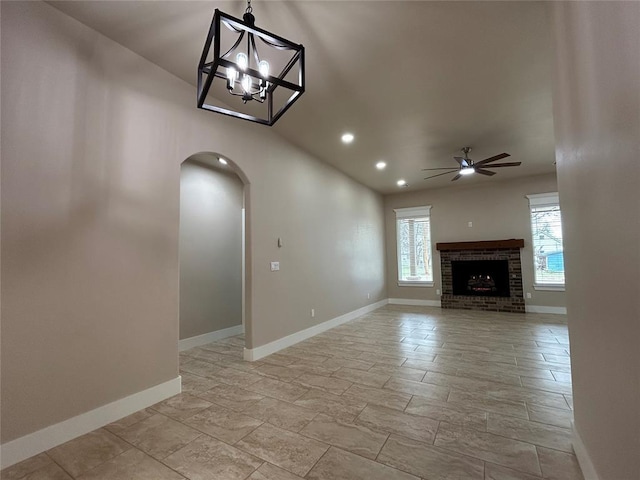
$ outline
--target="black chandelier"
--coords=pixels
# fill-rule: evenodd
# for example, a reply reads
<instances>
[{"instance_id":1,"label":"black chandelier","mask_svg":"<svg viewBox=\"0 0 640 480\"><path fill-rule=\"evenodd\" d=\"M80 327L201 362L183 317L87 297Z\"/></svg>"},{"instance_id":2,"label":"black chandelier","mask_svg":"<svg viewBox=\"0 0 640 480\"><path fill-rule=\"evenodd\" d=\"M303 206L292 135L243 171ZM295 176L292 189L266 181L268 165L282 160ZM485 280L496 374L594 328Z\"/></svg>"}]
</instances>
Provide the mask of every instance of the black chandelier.
<instances>
[{"instance_id":1,"label":"black chandelier","mask_svg":"<svg viewBox=\"0 0 640 480\"><path fill-rule=\"evenodd\" d=\"M235 18L216 9L213 18L198 67L197 96L197 107L216 112L272 126L304 92L304 47L255 26L255 18L252 13L251 0L249 0L242 20ZM223 80L214 82L216 78Z\"/></svg>"}]
</instances>

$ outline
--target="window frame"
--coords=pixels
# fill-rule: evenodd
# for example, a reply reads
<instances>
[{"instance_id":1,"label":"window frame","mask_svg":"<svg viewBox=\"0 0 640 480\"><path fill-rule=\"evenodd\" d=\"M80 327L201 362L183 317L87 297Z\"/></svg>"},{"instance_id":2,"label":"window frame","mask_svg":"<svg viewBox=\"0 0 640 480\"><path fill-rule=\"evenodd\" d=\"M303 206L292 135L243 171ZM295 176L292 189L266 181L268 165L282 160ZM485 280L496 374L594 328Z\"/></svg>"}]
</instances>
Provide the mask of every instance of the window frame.
<instances>
[{"instance_id":1,"label":"window frame","mask_svg":"<svg viewBox=\"0 0 640 480\"><path fill-rule=\"evenodd\" d=\"M533 289L541 291L565 291L566 279L566 275L563 283L540 283L536 277L537 272L536 267L535 240L533 234L532 216L534 207L557 206L560 212L560 216L562 219L562 212L560 208L559 197L558 192L549 192L545 193L525 195L529 202L529 225L531 229L530 237L532 241L533 280ZM562 241L563 263L564 261L564 236L563 234Z\"/></svg>"},{"instance_id":2,"label":"window frame","mask_svg":"<svg viewBox=\"0 0 640 480\"><path fill-rule=\"evenodd\" d=\"M430 215L431 205L425 205L423 206L400 208L394 209L395 217L396 236L397 286L426 287L434 287L434 267L431 228L431 217ZM402 270L400 231L398 227L399 221L412 218L424 218L425 216L428 220L429 229L428 256L432 261L431 276L431 280L404 280L400 278Z\"/></svg>"}]
</instances>

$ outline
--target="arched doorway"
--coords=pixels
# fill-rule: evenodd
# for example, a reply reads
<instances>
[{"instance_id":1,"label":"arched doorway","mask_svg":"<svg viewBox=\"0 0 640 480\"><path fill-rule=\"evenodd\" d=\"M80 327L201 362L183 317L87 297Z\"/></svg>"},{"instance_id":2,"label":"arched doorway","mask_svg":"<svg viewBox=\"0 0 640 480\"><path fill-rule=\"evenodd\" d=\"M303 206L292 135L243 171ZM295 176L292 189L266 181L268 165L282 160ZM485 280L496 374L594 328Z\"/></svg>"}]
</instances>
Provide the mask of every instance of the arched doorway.
<instances>
[{"instance_id":1,"label":"arched doorway","mask_svg":"<svg viewBox=\"0 0 640 480\"><path fill-rule=\"evenodd\" d=\"M248 338L251 322L251 313L248 300L251 289L250 262L247 254L250 236L249 227L249 183L246 176L233 160L215 152L200 152L189 157L181 164L180 187L180 289L179 350L183 351L242 333Z\"/></svg>"}]
</instances>

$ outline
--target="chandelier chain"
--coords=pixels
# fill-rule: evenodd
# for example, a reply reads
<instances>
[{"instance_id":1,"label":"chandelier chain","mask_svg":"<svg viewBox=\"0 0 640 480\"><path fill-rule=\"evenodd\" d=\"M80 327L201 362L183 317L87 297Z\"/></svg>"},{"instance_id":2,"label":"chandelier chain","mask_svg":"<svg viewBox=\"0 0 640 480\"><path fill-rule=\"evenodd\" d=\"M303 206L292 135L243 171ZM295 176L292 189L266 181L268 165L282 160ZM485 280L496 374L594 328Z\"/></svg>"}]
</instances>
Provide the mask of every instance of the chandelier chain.
<instances>
[{"instance_id":1,"label":"chandelier chain","mask_svg":"<svg viewBox=\"0 0 640 480\"><path fill-rule=\"evenodd\" d=\"M247 7L245 11L245 13L252 13L252 9L251 0L247 0Z\"/></svg>"}]
</instances>

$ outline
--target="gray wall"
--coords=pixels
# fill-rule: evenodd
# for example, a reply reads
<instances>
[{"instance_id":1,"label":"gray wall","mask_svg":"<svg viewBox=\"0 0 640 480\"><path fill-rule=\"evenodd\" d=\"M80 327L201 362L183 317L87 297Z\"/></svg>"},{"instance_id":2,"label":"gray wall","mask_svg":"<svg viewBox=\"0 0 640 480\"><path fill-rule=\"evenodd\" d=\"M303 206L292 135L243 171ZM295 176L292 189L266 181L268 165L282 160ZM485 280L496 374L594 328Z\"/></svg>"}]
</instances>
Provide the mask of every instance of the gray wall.
<instances>
[{"instance_id":1,"label":"gray wall","mask_svg":"<svg viewBox=\"0 0 640 480\"><path fill-rule=\"evenodd\" d=\"M640 28L640 4L636 2L563 2L554 5L556 44L556 80L554 118L557 147L559 193L563 214L566 251L567 298L575 414L575 429L586 448L575 450L589 457L600 480L640 478L640 239Z\"/></svg>"},{"instance_id":2,"label":"gray wall","mask_svg":"<svg viewBox=\"0 0 640 480\"><path fill-rule=\"evenodd\" d=\"M188 159L181 165L180 188L180 233L179 237L180 259L180 340L242 324L242 227L243 183L229 168L217 169ZM211 160L217 162L217 158L211 155Z\"/></svg>"},{"instance_id":3,"label":"gray wall","mask_svg":"<svg viewBox=\"0 0 640 480\"><path fill-rule=\"evenodd\" d=\"M403 193L385 196L387 278L389 298L437 300L436 289L441 289L440 256L434 245L439 242L494 240L521 238L525 240L525 246L521 251L524 292L531 292L532 299L525 299L527 305L565 307L565 292L533 290L534 274L529 207L527 194L557 191L555 174L548 174L501 182L496 178L487 179L474 185L459 185L454 187ZM434 267L434 288L398 286L396 251L397 246L394 208L431 205L431 225ZM472 222L472 228L468 228L468 222Z\"/></svg>"},{"instance_id":4,"label":"gray wall","mask_svg":"<svg viewBox=\"0 0 640 480\"><path fill-rule=\"evenodd\" d=\"M3 443L177 377L178 373L179 263L179 209L180 163L197 152L219 152L236 163L248 180L248 260L247 346L256 347L385 298L383 197L283 141L271 128L195 109L195 88L46 4L38 2L1 2L2 136L2 265L1 414ZM281 272L269 272L271 260L281 261ZM277 249L277 237L285 238L285 248Z\"/></svg>"}]
</instances>

